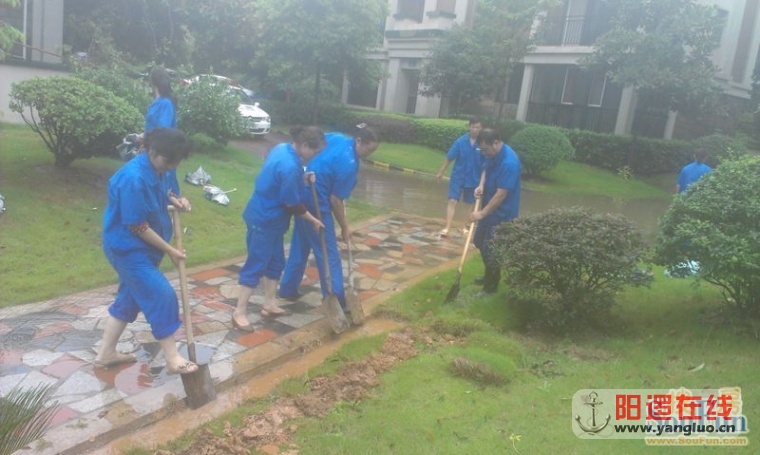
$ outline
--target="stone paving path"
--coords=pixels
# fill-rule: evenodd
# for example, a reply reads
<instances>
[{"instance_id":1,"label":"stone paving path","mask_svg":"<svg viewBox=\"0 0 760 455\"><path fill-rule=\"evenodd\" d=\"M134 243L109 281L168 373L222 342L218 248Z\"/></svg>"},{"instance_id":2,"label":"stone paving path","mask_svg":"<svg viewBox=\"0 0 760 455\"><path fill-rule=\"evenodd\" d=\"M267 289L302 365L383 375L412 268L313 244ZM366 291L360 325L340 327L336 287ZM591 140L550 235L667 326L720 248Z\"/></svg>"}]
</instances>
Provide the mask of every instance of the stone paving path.
<instances>
[{"instance_id":1,"label":"stone paving path","mask_svg":"<svg viewBox=\"0 0 760 455\"><path fill-rule=\"evenodd\" d=\"M150 423L183 406L185 394L179 375L167 375L164 360L144 318L130 324L120 340L118 350L136 353L139 362L108 369L95 368L92 364L95 356L94 346L100 341L108 305L112 302L116 289L115 285L47 301L0 310L0 398L16 386L55 385L54 399L60 406L50 429L41 442L17 454L80 454L97 447L122 434ZM253 334L232 329L230 319L236 301L237 277L242 261L190 271L189 280L192 312L199 362L208 363L218 390L240 383L297 355L331 334L322 310L317 272L312 257L302 283L302 298L297 302L279 302L293 314L275 319L262 319L259 311L264 298L260 289L251 299L248 318L257 328ZM423 219L408 215L394 214L370 220L354 230L355 287L362 302L381 300L401 284L420 277L445 264L455 265L463 244L462 236L440 239L437 234L442 226L440 221ZM177 334L177 339L185 340L183 327ZM176 275L172 275L175 289L180 289Z\"/></svg>"}]
</instances>

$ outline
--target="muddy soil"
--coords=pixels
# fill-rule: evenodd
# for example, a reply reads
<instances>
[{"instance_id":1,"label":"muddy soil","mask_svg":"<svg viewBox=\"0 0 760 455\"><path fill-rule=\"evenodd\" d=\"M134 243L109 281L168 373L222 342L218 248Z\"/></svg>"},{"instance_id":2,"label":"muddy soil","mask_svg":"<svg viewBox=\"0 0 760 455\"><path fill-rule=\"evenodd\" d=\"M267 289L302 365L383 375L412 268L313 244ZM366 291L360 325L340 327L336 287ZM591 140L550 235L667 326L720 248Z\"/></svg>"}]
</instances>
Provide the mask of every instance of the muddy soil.
<instances>
[{"instance_id":1,"label":"muddy soil","mask_svg":"<svg viewBox=\"0 0 760 455\"><path fill-rule=\"evenodd\" d=\"M334 375L329 377L322 376L312 379L308 384L309 392L293 398L280 398L263 412L247 417L241 427L235 429L227 422L223 437L217 437L207 429L202 430L190 447L181 452L157 451L155 455L248 455L252 447L266 454L294 455L299 453L299 449L291 439L298 427L291 420L300 417L319 417L324 415L340 402L357 402L368 396L374 388L380 384L379 376L399 363L416 356L418 352L414 345L416 340L429 345L434 342L429 335L414 333L410 328L401 332L388 335L380 351L367 357L362 361L347 363Z\"/></svg>"}]
</instances>

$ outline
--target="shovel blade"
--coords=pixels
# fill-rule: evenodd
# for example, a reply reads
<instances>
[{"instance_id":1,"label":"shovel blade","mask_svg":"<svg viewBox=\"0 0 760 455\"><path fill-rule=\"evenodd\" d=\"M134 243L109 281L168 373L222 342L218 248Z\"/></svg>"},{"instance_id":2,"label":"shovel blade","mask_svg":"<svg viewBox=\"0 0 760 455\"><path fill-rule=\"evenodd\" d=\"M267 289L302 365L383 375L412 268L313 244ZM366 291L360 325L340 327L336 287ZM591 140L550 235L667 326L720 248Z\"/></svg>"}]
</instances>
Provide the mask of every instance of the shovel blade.
<instances>
[{"instance_id":1,"label":"shovel blade","mask_svg":"<svg viewBox=\"0 0 760 455\"><path fill-rule=\"evenodd\" d=\"M198 370L191 373L181 375L182 382L187 396L187 405L192 409L196 409L216 399L216 392L214 384L208 364L198 364Z\"/></svg>"},{"instance_id":2,"label":"shovel blade","mask_svg":"<svg viewBox=\"0 0 760 455\"><path fill-rule=\"evenodd\" d=\"M334 294L329 294L323 299L322 304L325 309L326 307L327 316L330 326L334 333L339 334L346 330L350 325L340 305L338 298Z\"/></svg>"},{"instance_id":3,"label":"shovel blade","mask_svg":"<svg viewBox=\"0 0 760 455\"><path fill-rule=\"evenodd\" d=\"M360 325L364 323L365 319L365 314L362 305L354 291L353 287L346 288L346 302L351 315L352 323L355 325Z\"/></svg>"},{"instance_id":4,"label":"shovel blade","mask_svg":"<svg viewBox=\"0 0 760 455\"><path fill-rule=\"evenodd\" d=\"M461 274L458 274L455 282L452 286L445 298L444 303L449 303L453 302L456 298L459 292L460 286Z\"/></svg>"}]
</instances>

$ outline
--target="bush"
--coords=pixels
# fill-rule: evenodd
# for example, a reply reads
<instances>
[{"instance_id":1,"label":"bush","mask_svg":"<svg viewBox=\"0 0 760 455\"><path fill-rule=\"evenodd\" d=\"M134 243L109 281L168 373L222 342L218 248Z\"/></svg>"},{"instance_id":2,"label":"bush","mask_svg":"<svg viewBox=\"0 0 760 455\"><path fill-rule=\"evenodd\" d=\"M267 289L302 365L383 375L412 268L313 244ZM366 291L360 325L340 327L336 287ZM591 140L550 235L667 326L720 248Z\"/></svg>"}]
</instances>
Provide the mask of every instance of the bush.
<instances>
[{"instance_id":1,"label":"bush","mask_svg":"<svg viewBox=\"0 0 760 455\"><path fill-rule=\"evenodd\" d=\"M112 70L93 67L82 69L76 72L74 76L87 81L97 84L115 95L122 98L140 112L145 112L151 102L152 98L149 86L141 81L130 78Z\"/></svg>"},{"instance_id":2,"label":"bush","mask_svg":"<svg viewBox=\"0 0 760 455\"><path fill-rule=\"evenodd\" d=\"M458 119L454 120L450 119L440 119L416 118L412 120L413 124L416 128L417 136L416 144L435 149L446 153L458 137L468 132L469 125L467 120Z\"/></svg>"},{"instance_id":3,"label":"bush","mask_svg":"<svg viewBox=\"0 0 760 455\"><path fill-rule=\"evenodd\" d=\"M509 287L510 299L520 306L528 306L525 323L567 328L574 324L584 324L606 315L614 302L615 294L626 285L647 284L649 275L642 276L636 267L646 251L640 232L624 216L594 213L584 207L555 209L498 225L493 239L495 252L506 275L505 280Z\"/></svg>"},{"instance_id":4,"label":"bush","mask_svg":"<svg viewBox=\"0 0 760 455\"><path fill-rule=\"evenodd\" d=\"M567 137L558 129L553 127L540 125L531 125L521 130L513 136L509 143L518 155L525 173L529 175L538 175L552 169L562 160L571 159L574 155L574 149Z\"/></svg>"},{"instance_id":5,"label":"bush","mask_svg":"<svg viewBox=\"0 0 760 455\"><path fill-rule=\"evenodd\" d=\"M575 150L575 160L587 164L615 172L627 166L634 175L650 175L677 172L692 160L693 154L693 146L687 141L655 139L598 133L582 130L564 130Z\"/></svg>"},{"instance_id":6,"label":"bush","mask_svg":"<svg viewBox=\"0 0 760 455\"><path fill-rule=\"evenodd\" d=\"M190 135L197 133L202 133L225 145L229 139L243 135L243 122L238 109L240 102L239 96L230 91L226 84L218 84L208 79L203 78L198 81L187 86L180 90L180 100L178 108L178 127Z\"/></svg>"},{"instance_id":7,"label":"bush","mask_svg":"<svg viewBox=\"0 0 760 455\"><path fill-rule=\"evenodd\" d=\"M694 184L682 195L677 196L661 220L655 254L657 263L672 268L674 276L687 271L681 265L689 260L699 262L698 278L717 285L723 290L727 301L734 303L741 312L756 316L760 315L760 215L760 202L757 197L760 192L760 157L747 157L734 161L727 161Z\"/></svg>"},{"instance_id":8,"label":"bush","mask_svg":"<svg viewBox=\"0 0 760 455\"><path fill-rule=\"evenodd\" d=\"M75 77L55 77L43 78L39 77L13 84L11 91L10 109L20 114L24 120L43 140L55 157L55 167L65 167L75 160L100 155L115 155L115 145L121 143L122 136L142 129L143 118L140 112L124 100L95 84Z\"/></svg>"},{"instance_id":9,"label":"bush","mask_svg":"<svg viewBox=\"0 0 760 455\"><path fill-rule=\"evenodd\" d=\"M214 139L203 133L195 133L191 135L190 134L189 138L195 152L204 153L214 153L219 152L225 147Z\"/></svg>"},{"instance_id":10,"label":"bush","mask_svg":"<svg viewBox=\"0 0 760 455\"><path fill-rule=\"evenodd\" d=\"M742 141L722 134L713 134L698 138L692 141L693 149L701 148L705 150L708 154L707 164L713 167L717 166L724 161L737 159L747 154L748 150Z\"/></svg>"}]
</instances>

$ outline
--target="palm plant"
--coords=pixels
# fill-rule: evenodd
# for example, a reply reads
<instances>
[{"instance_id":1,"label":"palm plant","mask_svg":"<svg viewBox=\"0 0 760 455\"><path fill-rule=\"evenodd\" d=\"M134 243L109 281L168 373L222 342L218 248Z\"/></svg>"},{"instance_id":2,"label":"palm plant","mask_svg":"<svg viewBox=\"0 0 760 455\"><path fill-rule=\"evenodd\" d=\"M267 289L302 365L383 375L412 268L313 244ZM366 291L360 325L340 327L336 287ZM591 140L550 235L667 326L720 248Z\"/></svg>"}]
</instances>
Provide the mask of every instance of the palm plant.
<instances>
[{"instance_id":1,"label":"palm plant","mask_svg":"<svg viewBox=\"0 0 760 455\"><path fill-rule=\"evenodd\" d=\"M46 403L55 389L50 385L39 385L33 388L14 387L5 397L0 397L0 455L9 455L38 439L44 434L51 420L58 408L57 402L45 409Z\"/></svg>"}]
</instances>

